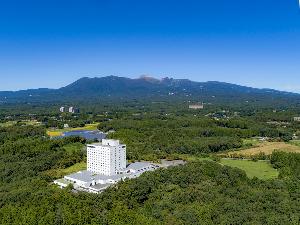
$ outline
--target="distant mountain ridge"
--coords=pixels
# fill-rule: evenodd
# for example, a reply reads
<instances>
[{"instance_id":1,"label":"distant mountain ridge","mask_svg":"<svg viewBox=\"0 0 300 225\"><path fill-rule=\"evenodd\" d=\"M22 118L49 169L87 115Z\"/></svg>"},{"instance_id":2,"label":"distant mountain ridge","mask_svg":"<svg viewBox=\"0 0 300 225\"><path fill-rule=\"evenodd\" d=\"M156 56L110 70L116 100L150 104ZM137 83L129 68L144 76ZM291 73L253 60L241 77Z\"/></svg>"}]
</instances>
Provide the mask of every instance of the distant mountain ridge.
<instances>
[{"instance_id":1,"label":"distant mountain ridge","mask_svg":"<svg viewBox=\"0 0 300 225\"><path fill-rule=\"evenodd\" d=\"M115 99L168 99L172 98L208 101L253 101L291 100L296 103L300 102L300 94L298 94L270 89L260 89L222 82L215 81L201 82L197 82L186 79L178 79L168 78L158 79L147 76L143 76L137 79L133 79L124 77L110 76L105 77L93 77L95 78L84 77L64 87L57 89L49 89L45 88L16 91L10 91L0 92L0 102L4 103L9 102L29 102L68 101L77 100L77 101Z\"/></svg>"}]
</instances>

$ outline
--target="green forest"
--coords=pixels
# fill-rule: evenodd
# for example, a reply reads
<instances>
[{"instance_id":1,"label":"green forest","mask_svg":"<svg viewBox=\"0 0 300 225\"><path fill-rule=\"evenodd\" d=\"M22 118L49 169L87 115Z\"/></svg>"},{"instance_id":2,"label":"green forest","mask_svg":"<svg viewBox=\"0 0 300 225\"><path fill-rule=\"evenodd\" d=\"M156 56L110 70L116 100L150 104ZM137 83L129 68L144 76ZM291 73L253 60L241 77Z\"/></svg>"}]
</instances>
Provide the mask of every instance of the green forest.
<instances>
[{"instance_id":1,"label":"green forest","mask_svg":"<svg viewBox=\"0 0 300 225\"><path fill-rule=\"evenodd\" d=\"M83 224L207 224L300 224L300 154L275 151L269 158L273 168L278 170L279 178L262 180L255 177L251 178L242 170L220 164L217 154L234 149L236 150L250 147L242 140L258 136L267 137L272 141L289 142L300 126L288 120L294 112L274 113L270 111L252 113L242 112L237 117L230 112L226 112L226 117L206 112L193 112L175 109L176 107L168 106L162 111L154 107L150 113L148 108L135 110L129 107L119 111L102 111L96 114L86 112L74 118L69 115L64 116L66 120L73 120L84 124L99 122L99 129L109 133L109 137L119 139L128 146L127 158L131 161L145 160L158 161L162 159L176 159L187 155L193 158L207 157L212 160L190 160L185 165L143 173L139 178L123 181L99 194L93 194L74 191L71 186L60 190L52 181L61 177L63 170L86 161L86 153L83 147L88 141L79 137L71 137L59 139L51 139L46 135L47 121L53 121L52 126L59 128L55 113L51 114L44 113L36 115L11 115L14 121L33 118L41 122L41 125L27 125L21 122L8 126L0 126L0 224L32 225ZM9 119L2 117L2 123L6 123ZM265 123L268 121L282 121L279 123ZM289 124L282 126L283 121ZM59 124L63 122L60 116Z\"/></svg>"},{"instance_id":2,"label":"green forest","mask_svg":"<svg viewBox=\"0 0 300 225\"><path fill-rule=\"evenodd\" d=\"M280 141L288 141L292 139L293 131L293 126L284 129L248 118L217 119L206 117L186 114L181 116L173 115L156 115L134 116L130 117L126 116L100 123L99 130L108 131L114 130L108 137L119 139L129 146L128 158L133 160L140 159L146 159L153 160L166 157L175 154L189 154L196 155L214 153L242 147L243 145L243 139L257 136L268 137Z\"/></svg>"}]
</instances>

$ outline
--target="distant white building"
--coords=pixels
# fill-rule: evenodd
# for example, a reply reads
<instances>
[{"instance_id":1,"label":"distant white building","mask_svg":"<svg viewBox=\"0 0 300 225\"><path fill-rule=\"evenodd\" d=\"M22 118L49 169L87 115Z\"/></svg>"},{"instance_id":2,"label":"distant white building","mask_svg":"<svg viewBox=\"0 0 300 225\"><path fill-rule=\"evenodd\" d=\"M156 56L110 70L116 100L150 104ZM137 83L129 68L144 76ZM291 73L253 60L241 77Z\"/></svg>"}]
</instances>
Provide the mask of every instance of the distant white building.
<instances>
[{"instance_id":1,"label":"distant white building","mask_svg":"<svg viewBox=\"0 0 300 225\"><path fill-rule=\"evenodd\" d=\"M294 117L294 121L299 122L300 122L300 117Z\"/></svg>"},{"instance_id":2,"label":"distant white building","mask_svg":"<svg viewBox=\"0 0 300 225\"><path fill-rule=\"evenodd\" d=\"M59 110L59 111L63 113L64 111L65 113L65 107L61 106Z\"/></svg>"},{"instance_id":3,"label":"distant white building","mask_svg":"<svg viewBox=\"0 0 300 225\"><path fill-rule=\"evenodd\" d=\"M189 109L203 109L204 107L204 105L199 103L200 104L191 104L189 105Z\"/></svg>"},{"instance_id":4,"label":"distant white building","mask_svg":"<svg viewBox=\"0 0 300 225\"><path fill-rule=\"evenodd\" d=\"M111 176L117 174L126 168L126 145L120 144L119 140L103 139L101 143L87 145L87 170L96 173Z\"/></svg>"},{"instance_id":5,"label":"distant white building","mask_svg":"<svg viewBox=\"0 0 300 225\"><path fill-rule=\"evenodd\" d=\"M68 108L70 109L68 110L70 114L71 113L79 113L79 108L76 108L72 106Z\"/></svg>"}]
</instances>

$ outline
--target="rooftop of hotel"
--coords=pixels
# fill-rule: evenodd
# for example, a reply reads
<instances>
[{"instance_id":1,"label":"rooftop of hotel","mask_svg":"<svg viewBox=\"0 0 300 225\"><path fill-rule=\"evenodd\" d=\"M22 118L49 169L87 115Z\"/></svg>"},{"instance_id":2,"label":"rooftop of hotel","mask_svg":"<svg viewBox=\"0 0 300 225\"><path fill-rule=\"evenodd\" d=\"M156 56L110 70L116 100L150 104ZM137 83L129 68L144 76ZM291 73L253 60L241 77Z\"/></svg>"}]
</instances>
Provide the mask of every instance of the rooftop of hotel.
<instances>
[{"instance_id":1,"label":"rooftop of hotel","mask_svg":"<svg viewBox=\"0 0 300 225\"><path fill-rule=\"evenodd\" d=\"M102 139L102 142L98 142L90 144L87 145L89 146L114 146L123 145L119 140L109 139Z\"/></svg>"},{"instance_id":2,"label":"rooftop of hotel","mask_svg":"<svg viewBox=\"0 0 300 225\"><path fill-rule=\"evenodd\" d=\"M93 172L87 170L83 170L75 173L70 174L65 176L66 179L74 179L79 180L84 182L88 182L100 180L117 180L126 176L126 174L117 174L110 176L105 175L101 174L97 174ZM148 167L160 167L147 162L137 162L130 164L125 170L125 171L130 170L141 170Z\"/></svg>"},{"instance_id":3,"label":"rooftop of hotel","mask_svg":"<svg viewBox=\"0 0 300 225\"><path fill-rule=\"evenodd\" d=\"M85 182L89 182L95 180L114 180L119 179L125 176L121 174L118 174L110 176L100 174L96 174L93 172L85 170L74 173L73 173L69 175L65 176L65 178L69 178L79 180Z\"/></svg>"},{"instance_id":4,"label":"rooftop of hotel","mask_svg":"<svg viewBox=\"0 0 300 225\"><path fill-rule=\"evenodd\" d=\"M132 163L128 166L127 166L126 170L132 170L130 169L134 170L138 170L148 167L152 166L154 164L152 164L148 162L134 162L136 163Z\"/></svg>"}]
</instances>

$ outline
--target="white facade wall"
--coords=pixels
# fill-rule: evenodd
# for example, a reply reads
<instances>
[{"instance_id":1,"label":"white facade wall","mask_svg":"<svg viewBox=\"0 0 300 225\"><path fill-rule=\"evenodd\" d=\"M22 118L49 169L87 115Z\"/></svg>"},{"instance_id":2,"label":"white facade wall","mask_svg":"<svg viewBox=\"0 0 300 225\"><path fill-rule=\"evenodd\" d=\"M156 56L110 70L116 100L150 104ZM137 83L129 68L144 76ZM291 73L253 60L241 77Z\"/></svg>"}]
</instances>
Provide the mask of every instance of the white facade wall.
<instances>
[{"instance_id":1,"label":"white facade wall","mask_svg":"<svg viewBox=\"0 0 300 225\"><path fill-rule=\"evenodd\" d=\"M110 176L118 173L122 169L126 168L126 145L120 145L119 141L113 140L103 139L101 144L97 144L87 145L87 170L98 174L102 174Z\"/></svg>"},{"instance_id":2,"label":"white facade wall","mask_svg":"<svg viewBox=\"0 0 300 225\"><path fill-rule=\"evenodd\" d=\"M83 187L88 187L92 184L91 183L76 179L72 178L68 176L65 176L65 179L72 182L77 185Z\"/></svg>"}]
</instances>

